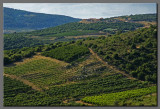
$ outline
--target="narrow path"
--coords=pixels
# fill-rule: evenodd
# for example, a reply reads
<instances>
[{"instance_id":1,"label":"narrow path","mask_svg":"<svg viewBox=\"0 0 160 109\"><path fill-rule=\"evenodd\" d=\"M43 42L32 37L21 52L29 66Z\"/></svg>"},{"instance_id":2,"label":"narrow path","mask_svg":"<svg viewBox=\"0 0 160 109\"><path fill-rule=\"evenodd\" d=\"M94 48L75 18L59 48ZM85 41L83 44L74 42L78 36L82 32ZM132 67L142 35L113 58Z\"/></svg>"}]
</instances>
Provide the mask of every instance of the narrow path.
<instances>
[{"instance_id":1,"label":"narrow path","mask_svg":"<svg viewBox=\"0 0 160 109\"><path fill-rule=\"evenodd\" d=\"M128 74L127 74L123 71L118 70L116 67L110 65L106 62L101 59L91 48L89 48L90 52L90 54L91 52L93 56L94 56L106 66L111 69L115 71L116 72L118 72L122 74L130 79L137 79L132 77Z\"/></svg>"},{"instance_id":2,"label":"narrow path","mask_svg":"<svg viewBox=\"0 0 160 109\"><path fill-rule=\"evenodd\" d=\"M39 91L43 92L41 91L43 90L32 83L27 80L21 78L15 75L6 74L4 73L3 75L10 78L19 80L20 81L27 85L31 86L32 88L33 89Z\"/></svg>"},{"instance_id":3,"label":"narrow path","mask_svg":"<svg viewBox=\"0 0 160 109\"><path fill-rule=\"evenodd\" d=\"M93 106L93 104L86 103L82 101L74 101L77 103L83 104L89 106Z\"/></svg>"}]
</instances>

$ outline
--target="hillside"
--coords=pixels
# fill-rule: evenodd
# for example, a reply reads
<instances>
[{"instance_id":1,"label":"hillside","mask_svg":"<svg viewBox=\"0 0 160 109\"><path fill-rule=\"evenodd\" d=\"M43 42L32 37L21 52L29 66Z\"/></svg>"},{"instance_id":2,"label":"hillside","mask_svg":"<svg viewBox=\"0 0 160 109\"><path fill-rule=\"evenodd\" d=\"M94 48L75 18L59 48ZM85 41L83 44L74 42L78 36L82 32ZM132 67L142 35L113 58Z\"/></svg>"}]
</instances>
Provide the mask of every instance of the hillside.
<instances>
[{"instance_id":1,"label":"hillside","mask_svg":"<svg viewBox=\"0 0 160 109\"><path fill-rule=\"evenodd\" d=\"M83 35L87 35L89 37L94 37L94 36L98 37L102 35L110 35L120 32L124 32L137 29L137 28L142 27L143 27L143 24L133 23L122 22L114 23L108 23L104 22L98 23L84 24L86 23L73 22L75 23L69 23L54 27L40 30L29 32L18 33L6 34L4 36L4 49L13 49L25 47L28 47L36 45L36 44L31 42L30 45L27 45L30 43L26 42L27 44L22 44L25 42L20 42L18 39L22 40L20 38L24 39L24 37L30 39L37 40L37 42L40 42L44 44L54 43L60 41L67 41L80 39L85 38L87 37ZM82 36L78 38L76 36ZM19 43L14 43L17 42ZM73 36L75 37L72 37ZM23 46L20 46L21 45Z\"/></svg>"},{"instance_id":2,"label":"hillside","mask_svg":"<svg viewBox=\"0 0 160 109\"><path fill-rule=\"evenodd\" d=\"M53 43L61 41L68 41L81 39L85 39L88 37L98 37L103 35L106 36L110 36L114 34L118 34L123 33L129 31L133 31L139 28L147 28L151 25L156 25L156 22L157 18L156 14L142 14L138 15L122 16L117 17L94 19L84 19L79 22L76 22L68 23L54 27L38 30L30 32L23 32L19 33L5 34L4 41L4 48L5 50L12 49L27 47L35 46L39 44L39 45ZM33 39L33 41L29 41Z\"/></svg>"},{"instance_id":3,"label":"hillside","mask_svg":"<svg viewBox=\"0 0 160 109\"><path fill-rule=\"evenodd\" d=\"M19 49L4 50L4 85L5 83L4 91L4 105L7 106L157 106L157 100L156 96L157 92L156 88L157 80L157 26L152 25L148 28L140 28L136 30L112 35L107 37L103 36L94 38L92 37L75 41L61 42L57 42L52 44L35 46L36 47L26 47ZM9 88L13 86L13 90ZM111 99L113 95L115 99Z\"/></svg>"},{"instance_id":4,"label":"hillside","mask_svg":"<svg viewBox=\"0 0 160 109\"><path fill-rule=\"evenodd\" d=\"M67 23L72 22L77 22L81 20L82 19L73 18L68 16L60 15L37 13L31 12L20 10L9 8L4 7L4 32L7 33L19 32L35 30L44 29L44 28L53 27Z\"/></svg>"},{"instance_id":5,"label":"hillside","mask_svg":"<svg viewBox=\"0 0 160 109\"><path fill-rule=\"evenodd\" d=\"M98 19L94 18L87 19L83 19L79 22L84 23L90 23L105 22L109 22L107 23L111 22L109 23L113 22L112 23L124 21L123 22L137 23L141 23L141 21L144 21L151 24L156 22L157 20L157 15L155 14L137 14L135 15L131 15L121 16L106 18L102 18Z\"/></svg>"}]
</instances>

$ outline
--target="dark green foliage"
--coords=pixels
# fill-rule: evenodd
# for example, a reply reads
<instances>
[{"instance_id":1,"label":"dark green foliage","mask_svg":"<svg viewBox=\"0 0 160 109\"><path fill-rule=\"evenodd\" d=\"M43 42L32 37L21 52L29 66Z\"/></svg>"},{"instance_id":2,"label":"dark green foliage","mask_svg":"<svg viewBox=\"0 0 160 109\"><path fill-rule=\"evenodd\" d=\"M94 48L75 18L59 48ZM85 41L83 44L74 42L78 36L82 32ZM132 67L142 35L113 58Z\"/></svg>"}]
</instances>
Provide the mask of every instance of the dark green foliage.
<instances>
[{"instance_id":1,"label":"dark green foliage","mask_svg":"<svg viewBox=\"0 0 160 109\"><path fill-rule=\"evenodd\" d=\"M102 31L106 28L108 28L110 27L119 29L120 28L124 30L129 30L129 26L134 27L135 30L137 27L141 27L143 26L142 24L130 23L123 22L115 23L108 23L104 22L98 23L87 24L74 22L75 23L70 23L58 26L51 28L39 30L31 32L15 33L9 34L5 34L4 37L4 48L5 50L9 49L13 49L27 47L32 47L38 45L40 45L48 43L53 43L57 41L65 41L70 40L63 37L61 36L73 36L80 35L91 34L95 34L99 35L102 34L106 34L104 33L100 33L97 31ZM40 39L31 38L30 36L53 37L62 37L57 39L57 38L53 41L48 41ZM72 38L71 40L73 40Z\"/></svg>"},{"instance_id":2,"label":"dark green foliage","mask_svg":"<svg viewBox=\"0 0 160 109\"><path fill-rule=\"evenodd\" d=\"M56 15L46 14L30 12L25 11L21 10L14 9L8 8L4 8L4 30L12 30L16 31L16 29L35 29L33 30L41 29L49 27L52 27L60 25L71 22L76 22L81 20L82 19L73 18L68 16L60 15Z\"/></svg>"},{"instance_id":3,"label":"dark green foliage","mask_svg":"<svg viewBox=\"0 0 160 109\"><path fill-rule=\"evenodd\" d=\"M128 16L132 19L130 20L137 21L157 21L157 15L155 14L140 14L138 15L132 15Z\"/></svg>"},{"instance_id":4,"label":"dark green foliage","mask_svg":"<svg viewBox=\"0 0 160 109\"><path fill-rule=\"evenodd\" d=\"M20 93L25 93L30 90L31 90L31 87L28 86L23 84L24 83L14 80L13 80L9 78L4 76L4 98L11 97L13 97Z\"/></svg>"},{"instance_id":5,"label":"dark green foliage","mask_svg":"<svg viewBox=\"0 0 160 109\"><path fill-rule=\"evenodd\" d=\"M114 59L118 60L119 58L118 54L114 54L113 57Z\"/></svg>"},{"instance_id":6,"label":"dark green foliage","mask_svg":"<svg viewBox=\"0 0 160 109\"><path fill-rule=\"evenodd\" d=\"M44 30L39 30L31 32L29 32L27 33L32 35L39 36L55 36L59 35L58 36L63 33L64 34L69 33L67 32L72 32L74 30L75 33L75 30L80 33L84 31L87 31L93 34L92 32L97 31L102 31L106 29L107 28L111 28L125 30L130 30L130 29L132 27L134 28L132 29L131 30L135 30L136 28L144 26L142 24L134 23L121 22L113 23L102 22L96 23L84 24L86 23L73 22L75 23L70 23L58 26L52 28L42 29ZM88 31L89 30L91 31Z\"/></svg>"},{"instance_id":7,"label":"dark green foliage","mask_svg":"<svg viewBox=\"0 0 160 109\"><path fill-rule=\"evenodd\" d=\"M94 43L94 45L97 44L97 48L98 46L99 50L93 48L99 55L103 57L103 59L109 63L111 65L113 65L117 67L118 69L123 70L127 73L131 74L132 76L136 77L141 80L144 80L156 83L157 79L156 80L157 70L157 37L156 35L157 27L152 25L150 28L147 28L139 29L133 32L129 32L118 35L115 35L111 37L108 37L104 40L96 39ZM99 53L99 51L104 51L103 53Z\"/></svg>"},{"instance_id":8,"label":"dark green foliage","mask_svg":"<svg viewBox=\"0 0 160 109\"><path fill-rule=\"evenodd\" d=\"M31 38L27 37L25 37L21 34L15 33L11 34L8 34L4 35L4 48L5 50L14 49L26 47L32 47L38 45L42 45L43 43L43 42L36 39Z\"/></svg>"},{"instance_id":9,"label":"dark green foliage","mask_svg":"<svg viewBox=\"0 0 160 109\"><path fill-rule=\"evenodd\" d=\"M23 47L25 48L20 49L6 50L4 52L4 65L5 65L9 64L13 62L20 61L21 59L30 57L34 55L37 49L37 46L35 51L35 48Z\"/></svg>"},{"instance_id":10,"label":"dark green foliage","mask_svg":"<svg viewBox=\"0 0 160 109\"><path fill-rule=\"evenodd\" d=\"M131 49L136 49L136 45L134 44L132 44L131 47Z\"/></svg>"},{"instance_id":11,"label":"dark green foliage","mask_svg":"<svg viewBox=\"0 0 160 109\"><path fill-rule=\"evenodd\" d=\"M71 30L67 32L58 33L56 34L46 35L48 36L55 37L68 36L77 36L82 35L95 34L99 34L97 30L82 30L84 31L76 30ZM65 30L64 29L64 31L65 31Z\"/></svg>"},{"instance_id":12,"label":"dark green foliage","mask_svg":"<svg viewBox=\"0 0 160 109\"><path fill-rule=\"evenodd\" d=\"M75 60L88 53L89 53L89 52L88 48L82 45L80 46L81 45L77 45L73 44L73 45L64 46L53 49L52 50L43 52L42 55L49 57L55 58L61 60L68 62L71 62Z\"/></svg>"},{"instance_id":13,"label":"dark green foliage","mask_svg":"<svg viewBox=\"0 0 160 109\"><path fill-rule=\"evenodd\" d=\"M65 24L54 27L39 30L30 32L15 33L4 35L4 49L13 49L25 47L31 47L37 45L47 44L50 43L54 43L58 41L66 41L75 40L74 38L72 39L68 39L63 36L69 36L88 35L104 35L107 33L111 34L115 34L116 32L116 31L120 30L122 31L117 32L118 34L117 35L121 33L121 32L125 32L131 30L135 30L136 28L143 27L143 24L125 22L119 21L121 22L99 22L87 24L83 23L75 22ZM54 40L47 40L46 37L59 37ZM34 38L35 36L40 37L38 38ZM105 31L109 29L111 31ZM49 20L44 20L47 21ZM33 24L35 23L30 23ZM49 24L51 24L50 22ZM34 22L34 19L33 20ZM44 22L43 23L44 25Z\"/></svg>"},{"instance_id":14,"label":"dark green foliage","mask_svg":"<svg viewBox=\"0 0 160 109\"><path fill-rule=\"evenodd\" d=\"M6 55L5 57L4 55L4 65L6 65L12 62L13 61L9 58L10 57Z\"/></svg>"},{"instance_id":15,"label":"dark green foliage","mask_svg":"<svg viewBox=\"0 0 160 109\"><path fill-rule=\"evenodd\" d=\"M125 19L126 21L132 21L133 22L133 21L149 21L149 22L152 22L152 21L157 21L157 14L153 13L153 14L136 14L136 15L130 15L130 16L119 16L121 18ZM112 18L107 18L108 20L110 19L113 20ZM113 17L114 18L114 17ZM116 18L116 17L115 18ZM115 19L114 20L115 20Z\"/></svg>"},{"instance_id":16,"label":"dark green foliage","mask_svg":"<svg viewBox=\"0 0 160 109\"><path fill-rule=\"evenodd\" d=\"M39 92L32 89L28 86L19 81L10 79L11 78L5 77L4 78L4 106L53 106L60 105L62 103L61 98L55 97L51 97L45 93L43 92Z\"/></svg>"}]
</instances>

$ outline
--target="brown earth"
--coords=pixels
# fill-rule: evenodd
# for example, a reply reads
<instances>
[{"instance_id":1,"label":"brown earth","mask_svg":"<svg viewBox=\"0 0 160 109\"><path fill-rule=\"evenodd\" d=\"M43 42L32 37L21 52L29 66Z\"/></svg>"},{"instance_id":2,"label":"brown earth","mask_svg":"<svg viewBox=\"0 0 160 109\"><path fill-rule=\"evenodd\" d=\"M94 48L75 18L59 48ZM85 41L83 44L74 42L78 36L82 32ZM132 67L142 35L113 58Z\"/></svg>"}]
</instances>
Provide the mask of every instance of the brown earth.
<instances>
[{"instance_id":1,"label":"brown earth","mask_svg":"<svg viewBox=\"0 0 160 109\"><path fill-rule=\"evenodd\" d=\"M83 104L89 106L93 106L93 104L86 103L82 101L74 101L77 103Z\"/></svg>"}]
</instances>

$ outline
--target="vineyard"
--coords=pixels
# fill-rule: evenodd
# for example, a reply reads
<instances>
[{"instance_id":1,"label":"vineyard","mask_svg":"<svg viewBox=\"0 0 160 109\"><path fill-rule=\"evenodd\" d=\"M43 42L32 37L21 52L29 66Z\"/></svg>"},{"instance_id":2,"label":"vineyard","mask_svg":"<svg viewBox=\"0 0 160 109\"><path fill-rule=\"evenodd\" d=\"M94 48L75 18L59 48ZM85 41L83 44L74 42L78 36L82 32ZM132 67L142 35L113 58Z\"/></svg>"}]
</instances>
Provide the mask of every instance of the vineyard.
<instances>
[{"instance_id":1,"label":"vineyard","mask_svg":"<svg viewBox=\"0 0 160 109\"><path fill-rule=\"evenodd\" d=\"M120 92L107 94L103 94L98 96L92 96L83 98L82 101L84 101L90 103L96 104L102 106L112 106L119 105L120 102L124 102L125 100L142 96L153 93L154 93L158 92L155 90L157 89L156 86L151 86L153 87L141 88L142 89L129 90Z\"/></svg>"},{"instance_id":2,"label":"vineyard","mask_svg":"<svg viewBox=\"0 0 160 109\"><path fill-rule=\"evenodd\" d=\"M75 41L64 42L60 42L32 47L25 47L20 49L4 50L4 105L7 106L80 106L84 105L91 106L140 106L145 105L152 106L156 106L156 99L157 89L156 85L157 77L157 59L156 52L157 54L156 30L157 32L156 26L152 26L149 28L143 28L132 32L132 31L125 33L118 33L114 35L106 37L102 36L94 38L95 37L88 37L88 38ZM42 90L36 90L33 85L38 88Z\"/></svg>"},{"instance_id":3,"label":"vineyard","mask_svg":"<svg viewBox=\"0 0 160 109\"><path fill-rule=\"evenodd\" d=\"M58 59L58 60L62 60L68 62L74 61L75 60L88 53L89 53L89 52L88 48L84 46L72 45L67 45L69 46L64 46L53 49L49 51L43 52L42 55Z\"/></svg>"},{"instance_id":4,"label":"vineyard","mask_svg":"<svg viewBox=\"0 0 160 109\"><path fill-rule=\"evenodd\" d=\"M4 95L5 99L7 97L13 97L19 93L24 93L32 89L31 88L31 87L28 86L23 84L24 83L14 80L13 80L7 77L4 77L4 83L5 81L4 88ZM15 86L17 87L14 87Z\"/></svg>"},{"instance_id":5,"label":"vineyard","mask_svg":"<svg viewBox=\"0 0 160 109\"><path fill-rule=\"evenodd\" d=\"M5 82L4 87L4 106L47 106L51 105L51 104L55 106L55 105L59 105L61 103L60 99L52 97L51 97L45 93L36 91L31 89L31 87L27 87L29 86L23 84L22 82L12 79L9 78L4 76L4 84Z\"/></svg>"},{"instance_id":6,"label":"vineyard","mask_svg":"<svg viewBox=\"0 0 160 109\"><path fill-rule=\"evenodd\" d=\"M72 97L74 98L88 96L95 95L99 95L101 93L106 93L117 92L126 90L136 88L146 87L147 85L146 83L142 83L138 81L134 80L127 79L127 78L120 74L116 74L114 75L110 75L103 78L95 79L88 81L81 82L69 85L61 86L53 86L48 90L47 91L48 94L52 96L57 95L61 97Z\"/></svg>"},{"instance_id":7,"label":"vineyard","mask_svg":"<svg viewBox=\"0 0 160 109\"><path fill-rule=\"evenodd\" d=\"M63 64L57 63L47 59L39 59L34 58L25 63L10 67L5 67L4 71L6 72L4 73L16 75L22 77L20 78L26 79L38 85L43 85L41 86L52 84L59 82L61 81L59 80L63 80L63 76L59 76L62 75L65 71L64 67L63 69Z\"/></svg>"}]
</instances>

